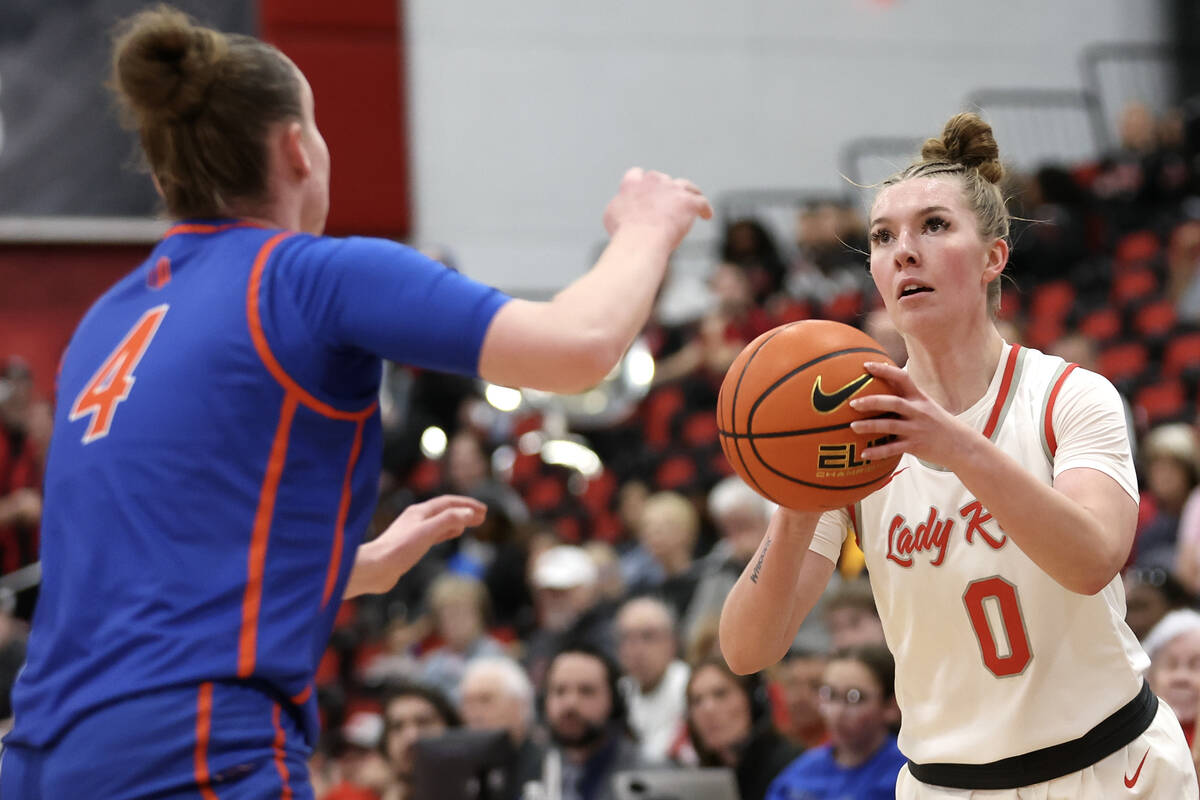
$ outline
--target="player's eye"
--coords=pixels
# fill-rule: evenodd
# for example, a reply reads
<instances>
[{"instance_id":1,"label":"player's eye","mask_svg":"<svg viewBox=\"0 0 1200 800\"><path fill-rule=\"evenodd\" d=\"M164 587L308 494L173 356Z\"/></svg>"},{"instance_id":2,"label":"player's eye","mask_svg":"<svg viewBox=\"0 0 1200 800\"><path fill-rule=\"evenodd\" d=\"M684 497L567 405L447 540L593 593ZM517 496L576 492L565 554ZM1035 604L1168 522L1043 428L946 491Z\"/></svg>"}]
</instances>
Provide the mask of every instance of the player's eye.
<instances>
[{"instance_id":1,"label":"player's eye","mask_svg":"<svg viewBox=\"0 0 1200 800\"><path fill-rule=\"evenodd\" d=\"M885 229L877 229L870 234L870 240L872 245L886 245L891 241L892 237L891 232Z\"/></svg>"},{"instance_id":2,"label":"player's eye","mask_svg":"<svg viewBox=\"0 0 1200 800\"><path fill-rule=\"evenodd\" d=\"M931 216L925 220L924 226L927 231L937 231L944 230L949 228L949 222L942 217L938 216Z\"/></svg>"}]
</instances>

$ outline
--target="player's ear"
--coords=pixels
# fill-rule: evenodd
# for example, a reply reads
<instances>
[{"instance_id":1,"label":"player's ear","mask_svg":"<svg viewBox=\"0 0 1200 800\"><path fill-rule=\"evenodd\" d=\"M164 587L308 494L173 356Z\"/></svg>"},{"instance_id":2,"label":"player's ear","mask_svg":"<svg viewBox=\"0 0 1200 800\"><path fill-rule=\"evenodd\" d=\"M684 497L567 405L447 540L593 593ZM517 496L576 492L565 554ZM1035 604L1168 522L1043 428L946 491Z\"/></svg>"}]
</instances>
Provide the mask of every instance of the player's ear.
<instances>
[{"instance_id":1,"label":"player's ear","mask_svg":"<svg viewBox=\"0 0 1200 800\"><path fill-rule=\"evenodd\" d=\"M1003 271L1007 263L1009 255L1009 244L1002 238L997 238L988 249L987 260L984 271L984 283L989 283L997 278Z\"/></svg>"},{"instance_id":2,"label":"player's ear","mask_svg":"<svg viewBox=\"0 0 1200 800\"><path fill-rule=\"evenodd\" d=\"M277 137L277 144L284 164L289 172L298 179L304 179L311 173L312 165L303 143L303 126L298 120L291 120L284 125Z\"/></svg>"}]
</instances>

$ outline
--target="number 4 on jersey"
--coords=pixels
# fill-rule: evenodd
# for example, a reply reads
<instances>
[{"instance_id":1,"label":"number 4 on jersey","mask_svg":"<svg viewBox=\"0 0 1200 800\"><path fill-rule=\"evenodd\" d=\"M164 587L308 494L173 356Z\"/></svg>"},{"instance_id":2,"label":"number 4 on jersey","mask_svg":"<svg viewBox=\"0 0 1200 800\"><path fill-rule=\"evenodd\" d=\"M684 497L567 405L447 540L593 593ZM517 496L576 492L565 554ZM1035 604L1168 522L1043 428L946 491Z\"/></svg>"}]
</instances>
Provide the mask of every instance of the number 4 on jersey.
<instances>
[{"instance_id":1,"label":"number 4 on jersey","mask_svg":"<svg viewBox=\"0 0 1200 800\"><path fill-rule=\"evenodd\" d=\"M82 440L86 444L108 435L118 403L127 399L135 381L132 374L155 335L169 307L165 304L146 311L90 379L76 398L70 412L69 421L74 421L90 415L90 420Z\"/></svg>"}]
</instances>

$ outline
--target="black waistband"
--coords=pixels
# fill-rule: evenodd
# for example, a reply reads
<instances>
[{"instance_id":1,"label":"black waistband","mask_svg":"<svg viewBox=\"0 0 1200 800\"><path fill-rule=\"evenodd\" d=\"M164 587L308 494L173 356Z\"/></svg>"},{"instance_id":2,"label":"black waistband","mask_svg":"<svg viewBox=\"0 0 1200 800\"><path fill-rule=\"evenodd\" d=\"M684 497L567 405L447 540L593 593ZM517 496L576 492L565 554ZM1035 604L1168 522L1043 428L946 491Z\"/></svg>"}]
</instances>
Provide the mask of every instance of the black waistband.
<instances>
[{"instance_id":1,"label":"black waistband","mask_svg":"<svg viewBox=\"0 0 1200 800\"><path fill-rule=\"evenodd\" d=\"M908 766L911 775L922 782L950 788L984 790L1013 789L1047 781L1078 771L1098 762L1133 741L1147 729L1157 713L1159 700L1145 682L1135 698L1078 739L986 764L963 764L941 763L919 764L909 761Z\"/></svg>"}]
</instances>

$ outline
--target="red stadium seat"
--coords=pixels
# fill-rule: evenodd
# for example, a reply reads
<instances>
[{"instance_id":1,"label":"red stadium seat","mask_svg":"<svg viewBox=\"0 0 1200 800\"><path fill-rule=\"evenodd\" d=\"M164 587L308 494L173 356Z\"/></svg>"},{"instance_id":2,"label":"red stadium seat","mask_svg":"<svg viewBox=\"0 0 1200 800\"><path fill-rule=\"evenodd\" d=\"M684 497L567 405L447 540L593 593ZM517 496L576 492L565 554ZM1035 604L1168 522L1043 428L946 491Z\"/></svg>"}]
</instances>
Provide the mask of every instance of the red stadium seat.
<instances>
[{"instance_id":1,"label":"red stadium seat","mask_svg":"<svg viewBox=\"0 0 1200 800\"><path fill-rule=\"evenodd\" d=\"M1030 347L1041 350L1046 349L1065 334L1065 328L1062 319L1050 317L1036 317L1029 320L1022 333L1022 342Z\"/></svg>"},{"instance_id":2,"label":"red stadium seat","mask_svg":"<svg viewBox=\"0 0 1200 800\"><path fill-rule=\"evenodd\" d=\"M693 459L689 456L683 455L676 455L662 461L655 473L655 488L662 490L674 491L685 489L695 481L698 471Z\"/></svg>"},{"instance_id":3,"label":"red stadium seat","mask_svg":"<svg viewBox=\"0 0 1200 800\"><path fill-rule=\"evenodd\" d=\"M617 487L617 479L609 469L604 469L600 474L588 480L581 499L585 507L593 514L598 515L606 512L609 508Z\"/></svg>"},{"instance_id":4,"label":"red stadium seat","mask_svg":"<svg viewBox=\"0 0 1200 800\"><path fill-rule=\"evenodd\" d=\"M685 444L694 447L698 447L716 443L718 439L718 432L716 416L712 410L706 410L691 413L684 421L682 428L682 438Z\"/></svg>"},{"instance_id":5,"label":"red stadium seat","mask_svg":"<svg viewBox=\"0 0 1200 800\"><path fill-rule=\"evenodd\" d=\"M1173 379L1166 379L1144 386L1136 391L1134 398L1134 405L1143 414L1148 425L1152 426L1167 422L1184 419L1189 413L1186 390L1180 381Z\"/></svg>"},{"instance_id":6,"label":"red stadium seat","mask_svg":"<svg viewBox=\"0 0 1200 800\"><path fill-rule=\"evenodd\" d=\"M668 386L654 390L643 403L642 409L646 442L657 449L665 447L671 442L671 423L676 414L685 404L684 395L678 387Z\"/></svg>"},{"instance_id":7,"label":"red stadium seat","mask_svg":"<svg viewBox=\"0 0 1200 800\"><path fill-rule=\"evenodd\" d=\"M1100 373L1115 383L1125 382L1137 379L1145 373L1149 363L1147 348L1139 342L1126 342L1111 346L1101 351L1098 358L1098 366Z\"/></svg>"},{"instance_id":8,"label":"red stadium seat","mask_svg":"<svg viewBox=\"0 0 1200 800\"><path fill-rule=\"evenodd\" d=\"M1167 343L1163 357L1163 374L1170 377L1176 377L1187 371L1200 369L1200 331L1192 331L1175 336Z\"/></svg>"},{"instance_id":9,"label":"red stadium seat","mask_svg":"<svg viewBox=\"0 0 1200 800\"><path fill-rule=\"evenodd\" d=\"M1145 263L1156 257L1161 252L1161 243L1157 235L1151 231L1143 230L1127 234L1118 241L1114 249L1114 259L1118 267L1128 265Z\"/></svg>"},{"instance_id":10,"label":"red stadium seat","mask_svg":"<svg viewBox=\"0 0 1200 800\"><path fill-rule=\"evenodd\" d=\"M1080 332L1097 343L1103 344L1115 339L1122 334L1123 326L1122 315L1115 309L1105 307L1094 310L1083 317L1078 326Z\"/></svg>"},{"instance_id":11,"label":"red stadium seat","mask_svg":"<svg viewBox=\"0 0 1200 800\"><path fill-rule=\"evenodd\" d=\"M1149 269L1137 268L1115 274L1111 289L1111 301L1119 307L1126 308L1155 294L1159 289L1158 277Z\"/></svg>"},{"instance_id":12,"label":"red stadium seat","mask_svg":"<svg viewBox=\"0 0 1200 800\"><path fill-rule=\"evenodd\" d=\"M566 495L562 480L558 474L548 474L537 477L527 485L522 492L522 496L531 512L537 513L556 508L561 504Z\"/></svg>"},{"instance_id":13,"label":"red stadium seat","mask_svg":"<svg viewBox=\"0 0 1200 800\"><path fill-rule=\"evenodd\" d=\"M1070 281L1060 280L1042 284L1033 291L1030 307L1030 318L1035 319L1042 319L1060 321L1066 317L1074 305L1076 298L1076 289Z\"/></svg>"},{"instance_id":14,"label":"red stadium seat","mask_svg":"<svg viewBox=\"0 0 1200 800\"><path fill-rule=\"evenodd\" d=\"M862 293L855 291L848 291L834 297L822 307L821 315L823 318L847 323L851 323L861 315L864 307L864 299Z\"/></svg>"},{"instance_id":15,"label":"red stadium seat","mask_svg":"<svg viewBox=\"0 0 1200 800\"><path fill-rule=\"evenodd\" d=\"M1136 332L1143 337L1160 338L1169 335L1175 327L1177 322L1177 315L1174 303L1166 298L1148 302L1135 313L1133 320L1133 326Z\"/></svg>"}]
</instances>

